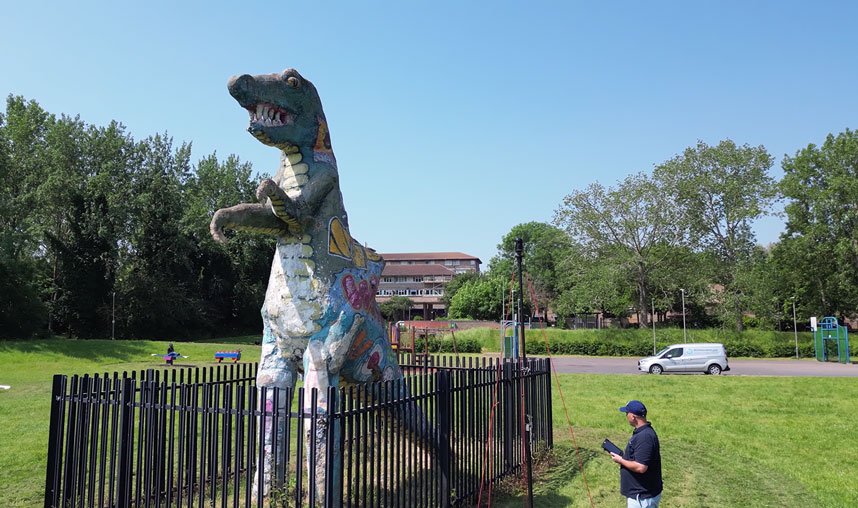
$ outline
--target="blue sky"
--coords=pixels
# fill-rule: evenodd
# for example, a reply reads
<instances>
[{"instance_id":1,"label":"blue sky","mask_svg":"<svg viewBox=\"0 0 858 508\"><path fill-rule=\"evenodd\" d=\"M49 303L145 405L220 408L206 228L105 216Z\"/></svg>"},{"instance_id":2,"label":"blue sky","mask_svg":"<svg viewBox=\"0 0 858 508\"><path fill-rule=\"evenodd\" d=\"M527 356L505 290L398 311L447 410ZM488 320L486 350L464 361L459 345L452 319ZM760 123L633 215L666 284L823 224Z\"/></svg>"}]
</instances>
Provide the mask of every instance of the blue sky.
<instances>
[{"instance_id":1,"label":"blue sky","mask_svg":"<svg viewBox=\"0 0 858 508\"><path fill-rule=\"evenodd\" d=\"M550 220L566 194L596 181L611 186L631 172L646 171L702 140L712 145L727 137L741 144L764 145L777 160L771 176L781 177L780 159L811 143L820 144L828 134L858 127L858 3L761 1L709 2L345 2L151 2L4 2L0 47L0 92L35 100L51 113L79 114L85 122L102 126L115 118L137 139L166 131L177 142L192 141L194 161L216 150L221 159L234 152L258 171L273 172L278 164L277 150L261 145L245 132L248 116L227 93L226 82L232 74L277 72L292 66L316 84L322 97L341 174L341 186L354 237L382 252L462 251L490 261L502 236L518 223ZM756 224L760 243L775 241L784 224L773 217Z\"/></svg>"}]
</instances>

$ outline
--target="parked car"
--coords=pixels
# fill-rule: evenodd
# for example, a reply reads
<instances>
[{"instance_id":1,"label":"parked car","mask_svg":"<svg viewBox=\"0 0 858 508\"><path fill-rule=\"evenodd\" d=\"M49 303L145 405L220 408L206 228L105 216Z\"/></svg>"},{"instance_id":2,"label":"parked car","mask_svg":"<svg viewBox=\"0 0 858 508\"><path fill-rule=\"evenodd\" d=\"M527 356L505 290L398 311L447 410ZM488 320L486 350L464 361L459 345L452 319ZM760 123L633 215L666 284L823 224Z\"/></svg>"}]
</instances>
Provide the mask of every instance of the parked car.
<instances>
[{"instance_id":1,"label":"parked car","mask_svg":"<svg viewBox=\"0 0 858 508\"><path fill-rule=\"evenodd\" d=\"M660 374L664 372L702 372L706 374L718 375L730 369L725 348L721 343L687 343L671 345L654 355L649 357L643 358L638 361L638 370L655 374Z\"/></svg>"}]
</instances>

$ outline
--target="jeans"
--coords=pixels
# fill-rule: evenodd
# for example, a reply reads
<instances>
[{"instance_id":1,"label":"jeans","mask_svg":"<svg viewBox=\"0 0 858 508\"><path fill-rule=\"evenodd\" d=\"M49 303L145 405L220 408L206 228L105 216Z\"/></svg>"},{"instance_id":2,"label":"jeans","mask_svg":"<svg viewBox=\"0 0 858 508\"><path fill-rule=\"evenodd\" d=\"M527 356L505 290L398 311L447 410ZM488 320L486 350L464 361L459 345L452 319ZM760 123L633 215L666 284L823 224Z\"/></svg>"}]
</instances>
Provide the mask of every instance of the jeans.
<instances>
[{"instance_id":1,"label":"jeans","mask_svg":"<svg viewBox=\"0 0 858 508\"><path fill-rule=\"evenodd\" d=\"M654 497L645 499L631 498L627 498L627 508L658 508L661 497L661 492L659 495Z\"/></svg>"}]
</instances>

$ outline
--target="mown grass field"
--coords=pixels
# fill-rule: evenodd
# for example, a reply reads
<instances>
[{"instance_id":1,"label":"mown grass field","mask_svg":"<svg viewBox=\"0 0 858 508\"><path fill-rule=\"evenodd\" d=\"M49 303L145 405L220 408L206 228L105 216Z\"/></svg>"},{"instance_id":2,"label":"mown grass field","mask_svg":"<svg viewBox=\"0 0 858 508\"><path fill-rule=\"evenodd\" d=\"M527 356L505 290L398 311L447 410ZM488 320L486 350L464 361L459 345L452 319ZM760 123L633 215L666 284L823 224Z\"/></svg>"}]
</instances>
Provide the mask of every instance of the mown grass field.
<instances>
[{"instance_id":1,"label":"mown grass field","mask_svg":"<svg viewBox=\"0 0 858 508\"><path fill-rule=\"evenodd\" d=\"M560 391L555 388L554 403L556 447L546 463L536 465L535 507L590 507L583 477L596 507L626 506L618 493L618 471L599 445L606 436L623 447L631 431L617 408L633 397L643 400L650 409L650 417L661 438L666 488L662 507L855 506L858 499L858 457L850 448L858 431L858 383L848 378L809 378L612 375L569 374L559 376L579 450L576 454L571 431L566 422ZM12 385L12 389L0 393L0 472L4 481L0 494L1 507L33 507L42 504L51 376L57 373L77 374L163 367L163 361L148 354L166 351L166 342L134 341L57 341L0 342L0 384ZM240 342L252 342L252 337L215 344L177 343L177 351L190 357L181 364L211 365L214 351L241 347L245 360L256 361L260 348ZM501 498L494 496L493 506L522 506L517 496Z\"/></svg>"},{"instance_id":2,"label":"mown grass field","mask_svg":"<svg viewBox=\"0 0 858 508\"><path fill-rule=\"evenodd\" d=\"M0 507L34 507L43 505L44 483L50 408L50 393L53 374L88 374L130 371L150 368L170 369L160 357L150 357L151 353L166 353L167 342L146 341L64 340L44 341L0 341L0 384L13 386L10 390L0 390L0 476L3 480L0 490ZM225 343L174 343L176 351L190 357L175 362L182 365L213 365L214 351L242 349L242 361L258 361L261 348L252 345L253 340L239 338Z\"/></svg>"},{"instance_id":3,"label":"mown grass field","mask_svg":"<svg viewBox=\"0 0 858 508\"><path fill-rule=\"evenodd\" d=\"M588 486L596 506L618 507L626 505L618 493L618 469L599 445L606 436L623 448L632 430L617 408L633 397L645 401L650 411L649 416L661 439L665 486L662 507L835 507L858 506L858 456L850 450L858 429L854 415L858 409L858 383L849 378L788 378L784 377L603 375L571 374L560 376ZM535 507L585 507L590 505L556 386L554 404L556 447L553 460L558 466L537 476ZM514 500L498 506L520 506Z\"/></svg>"}]
</instances>

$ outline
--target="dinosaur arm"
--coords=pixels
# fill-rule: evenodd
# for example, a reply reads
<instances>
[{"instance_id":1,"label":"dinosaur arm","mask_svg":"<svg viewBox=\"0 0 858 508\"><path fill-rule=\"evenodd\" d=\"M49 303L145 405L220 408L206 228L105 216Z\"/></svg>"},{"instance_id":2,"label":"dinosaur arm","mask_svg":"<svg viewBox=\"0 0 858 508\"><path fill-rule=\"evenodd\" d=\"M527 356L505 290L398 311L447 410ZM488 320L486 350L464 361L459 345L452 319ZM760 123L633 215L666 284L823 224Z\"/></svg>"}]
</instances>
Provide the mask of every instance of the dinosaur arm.
<instances>
[{"instance_id":1,"label":"dinosaur arm","mask_svg":"<svg viewBox=\"0 0 858 508\"><path fill-rule=\"evenodd\" d=\"M346 331L342 331L342 322L345 315L342 311L334 326L331 327L331 331L326 338L325 345L329 353L328 364L328 370L334 373L338 373L342 367L355 338L360 330L365 320L364 316L360 314L356 314L350 328Z\"/></svg>"},{"instance_id":2,"label":"dinosaur arm","mask_svg":"<svg viewBox=\"0 0 858 508\"><path fill-rule=\"evenodd\" d=\"M211 234L215 240L222 243L227 242L223 231L228 228L234 230L276 235L287 233L287 224L271 213L270 209L260 204L240 204L227 208L219 209L214 215L210 225Z\"/></svg>"},{"instance_id":3,"label":"dinosaur arm","mask_svg":"<svg viewBox=\"0 0 858 508\"><path fill-rule=\"evenodd\" d=\"M330 171L324 171L316 175L301 187L300 194L294 198L290 197L274 180L270 179L263 180L257 188L257 199L263 204L270 201L274 214L282 220L292 225L292 221L299 216L314 216L329 193L335 188L337 181L335 174Z\"/></svg>"},{"instance_id":4,"label":"dinosaur arm","mask_svg":"<svg viewBox=\"0 0 858 508\"><path fill-rule=\"evenodd\" d=\"M256 195L259 202L264 205L270 201L271 207L274 214L282 220L286 220L293 219L297 213L297 207L294 201L288 196L284 190L279 187L275 181L269 178L262 181L257 188Z\"/></svg>"}]
</instances>

